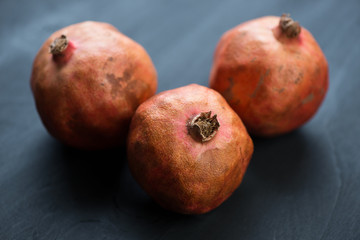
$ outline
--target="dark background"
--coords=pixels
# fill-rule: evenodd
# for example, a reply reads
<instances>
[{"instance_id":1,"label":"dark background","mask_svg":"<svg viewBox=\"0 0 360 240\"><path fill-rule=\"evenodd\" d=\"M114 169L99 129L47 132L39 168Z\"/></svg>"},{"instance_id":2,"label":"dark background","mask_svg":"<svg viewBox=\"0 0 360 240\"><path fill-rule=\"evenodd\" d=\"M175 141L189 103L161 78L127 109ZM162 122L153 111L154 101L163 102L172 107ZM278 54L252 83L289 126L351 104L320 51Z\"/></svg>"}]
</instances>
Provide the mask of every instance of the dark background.
<instances>
[{"instance_id":1,"label":"dark background","mask_svg":"<svg viewBox=\"0 0 360 240\"><path fill-rule=\"evenodd\" d=\"M0 223L0 239L167 239L360 239L360 155L359 151L360 117L360 0L290 1L286 0L266 1L229 0L225 1L168 1L164 0L152 1L145 0L127 1L27 1L1 0L0 5ZM109 22L145 47L152 58L158 72L159 80L158 92L192 83L207 85L214 49L222 33L244 21L266 15L280 15L284 12L289 13L314 35L327 57L330 68L330 86L326 99L315 117L302 128L288 135L268 140L255 139L255 153L242 184L228 200L215 210L207 214L198 216L185 216L166 211L157 206L139 187L129 173L124 149L97 153L81 152L64 146L49 136L41 123L35 108L29 85L32 61L43 42L54 31L67 25L86 20L93 20Z\"/></svg>"}]
</instances>

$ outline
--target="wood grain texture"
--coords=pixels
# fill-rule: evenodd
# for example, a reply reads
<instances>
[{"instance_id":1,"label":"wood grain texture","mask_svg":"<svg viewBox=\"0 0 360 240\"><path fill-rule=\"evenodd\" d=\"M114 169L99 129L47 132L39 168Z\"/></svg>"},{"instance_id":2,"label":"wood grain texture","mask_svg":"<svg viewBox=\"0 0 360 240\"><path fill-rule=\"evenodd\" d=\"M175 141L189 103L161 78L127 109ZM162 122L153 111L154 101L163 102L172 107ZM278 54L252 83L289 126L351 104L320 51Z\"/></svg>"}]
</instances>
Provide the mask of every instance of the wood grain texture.
<instances>
[{"instance_id":1,"label":"wood grain texture","mask_svg":"<svg viewBox=\"0 0 360 240\"><path fill-rule=\"evenodd\" d=\"M360 2L356 0L287 1L283 0L268 1L262 0L252 1L238 0L214 1L149 1L141 0L107 1L20 1L1 0L0 5L0 181L0 239L205 239L314 239L318 240L345 239L355 240L360 238L360 154L359 149L360 123L360 67L359 61L360 51ZM195 217L180 215L165 211L152 202L131 177L126 162L126 155L123 150L94 153L80 152L63 146L47 134L36 112L29 85L32 61L43 42L54 31L67 25L86 20L104 21L112 24L125 34L144 46L153 60L158 72L159 92L193 83L207 85L213 54L217 41L224 32L244 21L266 15L280 15L285 12L289 13L312 33L328 58L330 73L330 84L329 91L321 108L314 118L302 128L290 134L270 140L254 139L255 149L254 155L240 188L222 205L211 213Z\"/></svg>"}]
</instances>

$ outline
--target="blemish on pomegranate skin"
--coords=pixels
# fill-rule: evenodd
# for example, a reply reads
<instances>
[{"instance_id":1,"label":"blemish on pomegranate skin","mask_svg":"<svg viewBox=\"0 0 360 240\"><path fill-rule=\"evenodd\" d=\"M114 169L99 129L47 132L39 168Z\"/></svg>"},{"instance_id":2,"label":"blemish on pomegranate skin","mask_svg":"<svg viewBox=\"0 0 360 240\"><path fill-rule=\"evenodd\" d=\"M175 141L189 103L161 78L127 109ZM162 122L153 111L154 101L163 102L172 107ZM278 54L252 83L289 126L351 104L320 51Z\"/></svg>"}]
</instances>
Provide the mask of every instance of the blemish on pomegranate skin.
<instances>
[{"instance_id":1,"label":"blemish on pomegranate skin","mask_svg":"<svg viewBox=\"0 0 360 240\"><path fill-rule=\"evenodd\" d=\"M283 65L282 65L278 67L278 72L280 73L282 71L283 67Z\"/></svg>"},{"instance_id":2,"label":"blemish on pomegranate skin","mask_svg":"<svg viewBox=\"0 0 360 240\"><path fill-rule=\"evenodd\" d=\"M121 80L126 82L130 80L131 78L131 70L130 69L126 69L123 74L123 76Z\"/></svg>"},{"instance_id":3,"label":"blemish on pomegranate skin","mask_svg":"<svg viewBox=\"0 0 360 240\"><path fill-rule=\"evenodd\" d=\"M124 91L124 92L126 96L128 100L129 98L129 104L133 109L135 111L137 106L141 105L140 104L140 102L135 93L131 91Z\"/></svg>"},{"instance_id":4,"label":"blemish on pomegranate skin","mask_svg":"<svg viewBox=\"0 0 360 240\"><path fill-rule=\"evenodd\" d=\"M285 88L273 88L273 90L279 93L280 93L284 92Z\"/></svg>"},{"instance_id":5,"label":"blemish on pomegranate skin","mask_svg":"<svg viewBox=\"0 0 360 240\"><path fill-rule=\"evenodd\" d=\"M263 85L265 77L267 77L269 75L270 71L270 69L267 69L265 73L266 74L261 75L257 85L255 89L251 95L249 96L252 98L254 98L262 85Z\"/></svg>"},{"instance_id":6,"label":"blemish on pomegranate skin","mask_svg":"<svg viewBox=\"0 0 360 240\"><path fill-rule=\"evenodd\" d=\"M302 100L302 104L304 104L308 103L312 101L314 97L313 93L310 93L307 97Z\"/></svg>"},{"instance_id":7,"label":"blemish on pomegranate skin","mask_svg":"<svg viewBox=\"0 0 360 240\"><path fill-rule=\"evenodd\" d=\"M111 85L111 94L113 98L115 98L121 87L120 81L121 83L122 79L121 77L116 78L114 74L106 74L106 79Z\"/></svg>"},{"instance_id":8,"label":"blemish on pomegranate skin","mask_svg":"<svg viewBox=\"0 0 360 240\"><path fill-rule=\"evenodd\" d=\"M107 58L107 59L104 63L102 69L104 70L109 66L107 65L111 65L111 62L114 60L112 59L114 58L111 57Z\"/></svg>"},{"instance_id":9,"label":"blemish on pomegranate skin","mask_svg":"<svg viewBox=\"0 0 360 240\"><path fill-rule=\"evenodd\" d=\"M294 83L296 84L300 83L303 79L303 74L301 71L295 80Z\"/></svg>"},{"instance_id":10,"label":"blemish on pomegranate skin","mask_svg":"<svg viewBox=\"0 0 360 240\"><path fill-rule=\"evenodd\" d=\"M233 94L232 91L234 84L233 78L231 77L228 78L229 83L229 87L225 90L223 94L225 98L229 99L230 100L234 99L233 98Z\"/></svg>"},{"instance_id":11,"label":"blemish on pomegranate skin","mask_svg":"<svg viewBox=\"0 0 360 240\"><path fill-rule=\"evenodd\" d=\"M301 58L302 60L302 56L300 52L296 52L294 55L296 59L300 60Z\"/></svg>"}]
</instances>

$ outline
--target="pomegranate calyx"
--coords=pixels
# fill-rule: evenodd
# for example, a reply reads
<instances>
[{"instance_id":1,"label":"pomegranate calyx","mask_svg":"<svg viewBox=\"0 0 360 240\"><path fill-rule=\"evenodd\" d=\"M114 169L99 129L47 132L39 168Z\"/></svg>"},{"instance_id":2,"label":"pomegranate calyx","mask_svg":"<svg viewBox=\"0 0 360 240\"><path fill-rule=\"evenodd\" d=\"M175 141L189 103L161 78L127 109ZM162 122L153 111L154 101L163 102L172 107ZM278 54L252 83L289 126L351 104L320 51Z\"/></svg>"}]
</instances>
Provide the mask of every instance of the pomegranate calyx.
<instances>
[{"instance_id":1,"label":"pomegranate calyx","mask_svg":"<svg viewBox=\"0 0 360 240\"><path fill-rule=\"evenodd\" d=\"M217 119L217 115L216 114L211 117L211 111L207 112L203 112L199 114L194 117L189 121L187 125L189 134L197 141L206 142L212 139L216 134L220 125Z\"/></svg>"},{"instance_id":2,"label":"pomegranate calyx","mask_svg":"<svg viewBox=\"0 0 360 240\"><path fill-rule=\"evenodd\" d=\"M54 40L49 47L49 52L54 55L58 55L63 53L62 52L68 47L69 42L66 36L67 35L62 34L62 35Z\"/></svg>"},{"instance_id":3,"label":"pomegranate calyx","mask_svg":"<svg viewBox=\"0 0 360 240\"><path fill-rule=\"evenodd\" d=\"M293 38L297 37L300 33L301 31L301 27L299 23L291 18L289 14L282 14L279 25L280 25L282 32L289 38Z\"/></svg>"}]
</instances>

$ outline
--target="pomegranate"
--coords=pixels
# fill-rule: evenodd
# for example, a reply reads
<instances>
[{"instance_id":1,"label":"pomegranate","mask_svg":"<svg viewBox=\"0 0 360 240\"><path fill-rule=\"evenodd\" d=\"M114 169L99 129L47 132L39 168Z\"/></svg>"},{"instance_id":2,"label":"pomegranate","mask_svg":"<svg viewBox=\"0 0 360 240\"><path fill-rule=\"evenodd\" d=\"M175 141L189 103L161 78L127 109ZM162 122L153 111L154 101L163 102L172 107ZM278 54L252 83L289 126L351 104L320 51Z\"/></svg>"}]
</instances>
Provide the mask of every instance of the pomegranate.
<instances>
[{"instance_id":1,"label":"pomegranate","mask_svg":"<svg viewBox=\"0 0 360 240\"><path fill-rule=\"evenodd\" d=\"M210 76L210 87L218 91L223 95L230 105L239 115L250 133L254 135L268 137L284 134L297 128L309 120L315 113L324 99L328 86L328 65L324 55L311 33L294 21L285 13L281 18L272 16L264 17L246 22L226 32L220 40L215 51L214 60Z\"/></svg>"},{"instance_id":2,"label":"pomegranate","mask_svg":"<svg viewBox=\"0 0 360 240\"><path fill-rule=\"evenodd\" d=\"M139 106L131 122L127 145L129 166L133 176L145 191L164 208L184 214L199 214L207 212L217 207L232 194L241 182L253 152L253 144L241 120L219 93L206 87L193 84L187 86L163 92L149 99Z\"/></svg>"},{"instance_id":3,"label":"pomegranate","mask_svg":"<svg viewBox=\"0 0 360 240\"><path fill-rule=\"evenodd\" d=\"M105 149L125 144L128 128L132 117L139 104L155 94L157 85L157 73L150 58L143 47L118 31L115 27L107 23L91 22L83 22L66 27L52 34L40 49L34 61L31 79L31 86L35 100L37 109L42 121L49 133L66 144L77 148L88 149Z\"/></svg>"}]
</instances>

